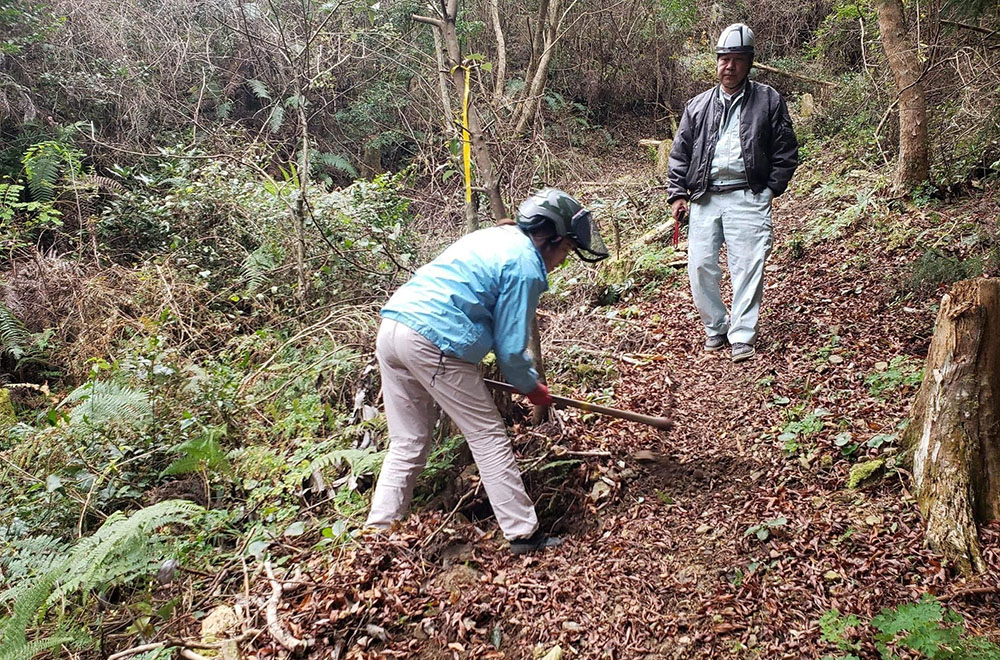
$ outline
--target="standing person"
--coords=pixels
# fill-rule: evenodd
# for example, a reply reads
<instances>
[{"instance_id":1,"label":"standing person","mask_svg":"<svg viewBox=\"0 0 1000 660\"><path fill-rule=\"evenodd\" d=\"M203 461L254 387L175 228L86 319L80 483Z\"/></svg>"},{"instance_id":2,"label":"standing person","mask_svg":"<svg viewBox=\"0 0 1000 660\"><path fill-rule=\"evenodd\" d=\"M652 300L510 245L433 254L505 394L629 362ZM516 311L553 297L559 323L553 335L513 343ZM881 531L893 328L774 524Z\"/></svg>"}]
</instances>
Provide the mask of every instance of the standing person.
<instances>
[{"instance_id":1,"label":"standing person","mask_svg":"<svg viewBox=\"0 0 1000 660\"><path fill-rule=\"evenodd\" d=\"M774 88L748 79L754 55L754 35L746 25L737 22L723 30L716 48L719 85L690 99L684 110L669 158L668 197L675 221L680 223L690 209L689 244L689 277L692 295L706 332L705 351L718 351L731 343L733 363L753 357L763 288L764 263L772 247L771 200L785 191L798 163L798 146L785 101ZM733 291L731 313L721 299L719 255L723 242L727 245L728 262Z\"/></svg>"},{"instance_id":2,"label":"standing person","mask_svg":"<svg viewBox=\"0 0 1000 660\"><path fill-rule=\"evenodd\" d=\"M552 401L547 388L540 380L527 350L530 326L541 293L547 289L547 273L563 263L572 250L585 261L598 261L608 256L601 237L592 224L590 213L564 191L547 187L520 204L516 224L486 228L464 236L420 270L392 296L381 311L382 320L377 338L376 353L380 368L390 443L373 497L367 525L384 529L407 512L417 477L425 466L438 404L464 434L499 525L514 554L523 554L562 543L540 531L533 504L526 493L504 425L476 365L491 350L508 381L535 405L549 405Z\"/></svg>"}]
</instances>

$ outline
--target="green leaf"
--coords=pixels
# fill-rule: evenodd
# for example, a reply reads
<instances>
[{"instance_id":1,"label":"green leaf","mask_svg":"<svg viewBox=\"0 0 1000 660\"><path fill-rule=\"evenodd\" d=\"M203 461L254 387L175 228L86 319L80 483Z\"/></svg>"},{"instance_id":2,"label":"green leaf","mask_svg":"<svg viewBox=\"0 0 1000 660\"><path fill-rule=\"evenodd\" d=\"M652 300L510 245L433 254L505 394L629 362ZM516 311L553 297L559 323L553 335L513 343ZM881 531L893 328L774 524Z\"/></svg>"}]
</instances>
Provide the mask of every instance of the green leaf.
<instances>
[{"instance_id":1,"label":"green leaf","mask_svg":"<svg viewBox=\"0 0 1000 660\"><path fill-rule=\"evenodd\" d=\"M247 546L246 555L255 557L259 559L263 557L272 542L265 540L257 540L252 542Z\"/></svg>"},{"instance_id":2,"label":"green leaf","mask_svg":"<svg viewBox=\"0 0 1000 660\"><path fill-rule=\"evenodd\" d=\"M880 434L874 436L865 443L867 447L878 449L884 444L891 443L897 438L894 434Z\"/></svg>"},{"instance_id":3,"label":"green leaf","mask_svg":"<svg viewBox=\"0 0 1000 660\"><path fill-rule=\"evenodd\" d=\"M283 535L287 537L294 537L301 536L306 530L306 523L302 521L296 521L290 525L284 530Z\"/></svg>"},{"instance_id":4,"label":"green leaf","mask_svg":"<svg viewBox=\"0 0 1000 660\"><path fill-rule=\"evenodd\" d=\"M343 520L336 520L331 527L322 528L321 533L325 538L336 539L342 537L347 530L347 523Z\"/></svg>"},{"instance_id":5,"label":"green leaf","mask_svg":"<svg viewBox=\"0 0 1000 660\"><path fill-rule=\"evenodd\" d=\"M852 433L845 431L835 436L834 442L837 447L843 447L849 443L850 443L853 437Z\"/></svg>"},{"instance_id":6,"label":"green leaf","mask_svg":"<svg viewBox=\"0 0 1000 660\"><path fill-rule=\"evenodd\" d=\"M279 105L276 105L272 107L267 123L269 131L272 133L277 133L283 123L285 114L283 107Z\"/></svg>"},{"instance_id":7,"label":"green leaf","mask_svg":"<svg viewBox=\"0 0 1000 660\"><path fill-rule=\"evenodd\" d=\"M352 177L357 178L359 174L347 157L342 155L324 152L314 152L313 157L313 161L330 168L344 172Z\"/></svg>"},{"instance_id":8,"label":"green leaf","mask_svg":"<svg viewBox=\"0 0 1000 660\"><path fill-rule=\"evenodd\" d=\"M258 99L263 99L270 100L271 96L266 86L261 80L251 79L246 82L247 85Z\"/></svg>"}]
</instances>

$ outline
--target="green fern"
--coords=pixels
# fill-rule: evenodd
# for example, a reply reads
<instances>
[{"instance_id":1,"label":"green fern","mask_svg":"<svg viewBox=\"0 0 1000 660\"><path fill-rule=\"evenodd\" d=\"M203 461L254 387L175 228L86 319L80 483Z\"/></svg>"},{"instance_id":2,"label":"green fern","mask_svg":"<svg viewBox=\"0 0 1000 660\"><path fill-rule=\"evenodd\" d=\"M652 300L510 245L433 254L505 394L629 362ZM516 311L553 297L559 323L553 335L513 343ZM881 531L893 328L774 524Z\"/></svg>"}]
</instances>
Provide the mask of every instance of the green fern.
<instances>
[{"instance_id":1,"label":"green fern","mask_svg":"<svg viewBox=\"0 0 1000 660\"><path fill-rule=\"evenodd\" d=\"M225 452L221 445L220 440L226 436L228 429L224 426L213 426L205 429L203 434L199 437L188 440L175 447L173 450L183 455L161 472L161 476L165 476L207 471L227 475L232 475L232 469Z\"/></svg>"},{"instance_id":2,"label":"green fern","mask_svg":"<svg viewBox=\"0 0 1000 660\"><path fill-rule=\"evenodd\" d=\"M58 179L61 160L58 154L48 150L37 148L43 145L37 145L24 154L23 164L27 175L28 186L33 199L40 201L52 201L55 196L54 192L56 183Z\"/></svg>"},{"instance_id":3,"label":"green fern","mask_svg":"<svg viewBox=\"0 0 1000 660\"><path fill-rule=\"evenodd\" d=\"M8 183L0 183L0 220L8 220L12 217L15 210L19 207L21 194L24 189L24 186Z\"/></svg>"},{"instance_id":4,"label":"green fern","mask_svg":"<svg viewBox=\"0 0 1000 660\"><path fill-rule=\"evenodd\" d=\"M274 105L271 110L268 120L268 127L271 133L277 133L280 129L284 121L285 113L284 108L280 105Z\"/></svg>"},{"instance_id":5,"label":"green fern","mask_svg":"<svg viewBox=\"0 0 1000 660\"><path fill-rule=\"evenodd\" d=\"M353 167L348 159L342 155L325 152L314 152L311 156L314 162L336 170L341 171L356 179L359 176L358 171Z\"/></svg>"},{"instance_id":6,"label":"green fern","mask_svg":"<svg viewBox=\"0 0 1000 660\"><path fill-rule=\"evenodd\" d=\"M216 118L221 121L229 118L233 110L234 104L231 100L225 100L218 104L215 109Z\"/></svg>"},{"instance_id":7,"label":"green fern","mask_svg":"<svg viewBox=\"0 0 1000 660\"><path fill-rule=\"evenodd\" d=\"M257 98L263 100L271 100L271 95L266 85L261 80L251 79L246 82L247 85Z\"/></svg>"},{"instance_id":8,"label":"green fern","mask_svg":"<svg viewBox=\"0 0 1000 660\"><path fill-rule=\"evenodd\" d=\"M31 352L31 334L22 323L4 304L0 303L0 355L8 354L19 362Z\"/></svg>"},{"instance_id":9,"label":"green fern","mask_svg":"<svg viewBox=\"0 0 1000 660\"><path fill-rule=\"evenodd\" d=\"M7 556L0 560L4 576L9 584L30 576L45 574L64 558L67 547L65 543L54 537L44 534L11 540L4 552ZM0 596L0 603L6 602L11 594L3 593Z\"/></svg>"},{"instance_id":10,"label":"green fern","mask_svg":"<svg viewBox=\"0 0 1000 660\"><path fill-rule=\"evenodd\" d=\"M964 620L958 613L943 607L931 594L925 594L919 602L903 604L895 608L885 609L871 620L871 625L880 632L875 635L876 646L883 657L896 657L891 653L890 645L908 649L928 658L948 658L952 660L1000 660L1000 648L985 638L967 634L964 627Z\"/></svg>"},{"instance_id":11,"label":"green fern","mask_svg":"<svg viewBox=\"0 0 1000 660\"><path fill-rule=\"evenodd\" d=\"M373 448L366 449L340 449L331 451L320 456L313 460L298 472L296 478L300 480L317 471L321 472L328 468L339 468L345 464L350 467L353 476L372 474L378 471L385 456L386 451L377 451Z\"/></svg>"},{"instance_id":12,"label":"green fern","mask_svg":"<svg viewBox=\"0 0 1000 660\"><path fill-rule=\"evenodd\" d=\"M27 638L27 628L33 624L49 599L58 578L58 571L53 570L43 575L39 580L23 591L14 606L12 616L0 622L0 660L29 660L44 651L71 641L73 637L59 635L29 642Z\"/></svg>"},{"instance_id":13,"label":"green fern","mask_svg":"<svg viewBox=\"0 0 1000 660\"><path fill-rule=\"evenodd\" d=\"M204 509L192 503L181 500L168 500L140 510L127 517L122 511L112 514L97 532L77 543L72 549L69 556L32 584L9 591L16 599L10 619L0 621L0 660L29 660L42 651L73 641L74 637L60 633L48 638L27 641L27 629L44 613L48 606L77 592L83 592L124 582L149 572L152 565L163 557L155 531L167 525L188 524Z\"/></svg>"},{"instance_id":14,"label":"green fern","mask_svg":"<svg viewBox=\"0 0 1000 660\"><path fill-rule=\"evenodd\" d=\"M70 411L70 421L73 425L86 423L95 426L118 422L134 427L140 426L152 420L152 404L147 392L108 381L91 381L77 388L66 397L56 408L62 408L74 403L81 402Z\"/></svg>"},{"instance_id":15,"label":"green fern","mask_svg":"<svg viewBox=\"0 0 1000 660\"><path fill-rule=\"evenodd\" d=\"M43 652L76 640L73 636L63 635L27 642L24 638L19 637L9 641L3 640L0 644L0 660L31 660Z\"/></svg>"},{"instance_id":16,"label":"green fern","mask_svg":"<svg viewBox=\"0 0 1000 660\"><path fill-rule=\"evenodd\" d=\"M68 176L78 179L82 174L81 162L82 152L57 141L46 141L32 145L21 158L27 179L28 187L33 199L40 202L50 202L56 197L56 186L62 176Z\"/></svg>"},{"instance_id":17,"label":"green fern","mask_svg":"<svg viewBox=\"0 0 1000 660\"><path fill-rule=\"evenodd\" d=\"M280 265L281 255L278 246L271 244L266 244L259 247L246 258L241 269L241 275L246 284L246 290L250 295L262 289L268 284L272 272Z\"/></svg>"},{"instance_id":18,"label":"green fern","mask_svg":"<svg viewBox=\"0 0 1000 660\"><path fill-rule=\"evenodd\" d=\"M118 583L148 569L151 563L163 555L157 553L158 545L153 533L156 529L173 524L190 524L192 519L203 510L199 505L183 500L168 500L142 509L128 516L121 512L113 513L92 536L83 539L74 547L70 556L61 567L60 582L49 598L49 603L78 591L88 591L98 587Z\"/></svg>"}]
</instances>

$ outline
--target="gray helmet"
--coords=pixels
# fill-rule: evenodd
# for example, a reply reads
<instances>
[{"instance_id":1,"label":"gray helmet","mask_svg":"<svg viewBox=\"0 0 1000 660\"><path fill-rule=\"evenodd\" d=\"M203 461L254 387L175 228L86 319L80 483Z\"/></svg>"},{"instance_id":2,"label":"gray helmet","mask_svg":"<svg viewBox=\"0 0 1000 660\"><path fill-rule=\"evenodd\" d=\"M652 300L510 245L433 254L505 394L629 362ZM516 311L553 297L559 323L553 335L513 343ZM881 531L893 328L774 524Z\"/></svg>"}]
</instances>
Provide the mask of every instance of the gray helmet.
<instances>
[{"instance_id":1,"label":"gray helmet","mask_svg":"<svg viewBox=\"0 0 1000 660\"><path fill-rule=\"evenodd\" d=\"M736 23L729 26L723 30L719 38L716 49L717 55L736 53L748 54L753 57L755 44L753 32L749 27L741 23Z\"/></svg>"},{"instance_id":2,"label":"gray helmet","mask_svg":"<svg viewBox=\"0 0 1000 660\"><path fill-rule=\"evenodd\" d=\"M599 261L608 257L608 252L590 212L572 197L563 191L555 188L546 188L538 191L521 203L518 209L517 220L518 227L527 233L532 234L550 225L558 237L570 238L575 243L577 256L583 261L591 263Z\"/></svg>"}]
</instances>

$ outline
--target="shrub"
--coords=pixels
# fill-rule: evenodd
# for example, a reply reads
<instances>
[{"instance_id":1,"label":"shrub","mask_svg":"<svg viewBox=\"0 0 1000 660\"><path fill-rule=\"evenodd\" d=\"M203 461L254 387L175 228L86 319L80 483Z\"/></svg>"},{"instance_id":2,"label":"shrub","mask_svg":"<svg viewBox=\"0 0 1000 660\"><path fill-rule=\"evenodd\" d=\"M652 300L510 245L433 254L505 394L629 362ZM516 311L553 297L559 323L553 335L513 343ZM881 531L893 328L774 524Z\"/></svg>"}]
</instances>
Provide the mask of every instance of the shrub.
<instances>
[{"instance_id":1,"label":"shrub","mask_svg":"<svg viewBox=\"0 0 1000 660\"><path fill-rule=\"evenodd\" d=\"M888 364L884 370L877 370L868 374L865 378L865 384L869 386L869 391L873 396L881 398L888 393L903 389L917 387L921 382L923 377L922 366L918 360L908 356L895 356Z\"/></svg>"},{"instance_id":2,"label":"shrub","mask_svg":"<svg viewBox=\"0 0 1000 660\"><path fill-rule=\"evenodd\" d=\"M874 629L875 645L882 659L900 658L899 651L909 652L904 657L915 657L933 660L1000 660L1000 648L986 638L967 634L962 615L944 607L930 594L924 594L919 601L884 609L867 623L855 615L842 615L836 608L825 613L818 619L823 641L834 645L841 651L861 651L861 645L858 640L863 630L869 626ZM840 656L825 656L824 660L858 660L854 653Z\"/></svg>"},{"instance_id":3,"label":"shrub","mask_svg":"<svg viewBox=\"0 0 1000 660\"><path fill-rule=\"evenodd\" d=\"M956 256L948 255L935 249L929 249L914 262L900 292L922 298L934 295L940 287L962 280L977 277L983 273L984 264L982 260L976 257L964 259Z\"/></svg>"}]
</instances>

